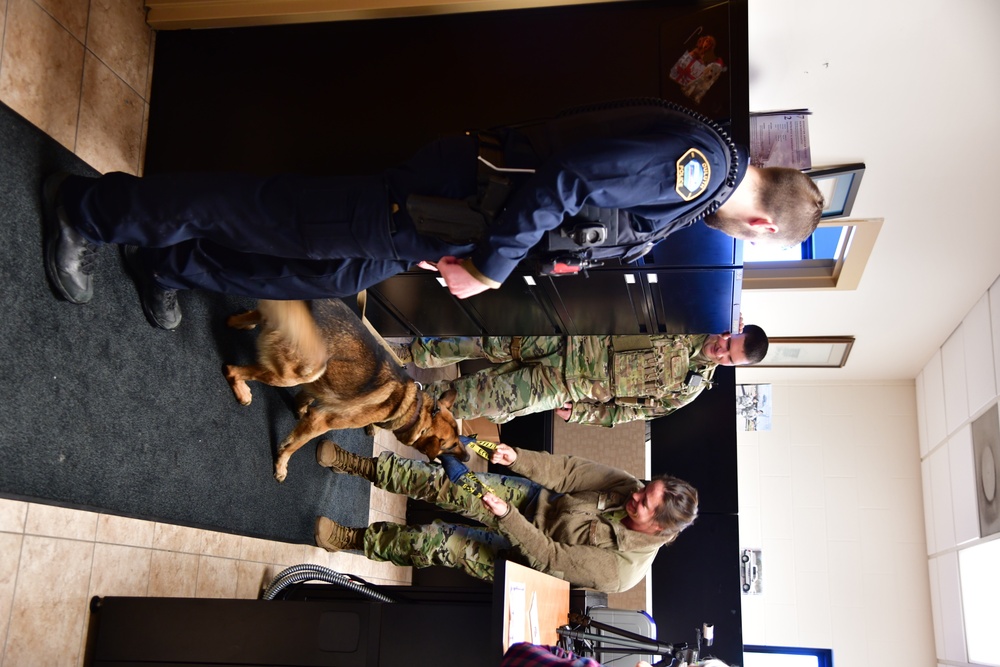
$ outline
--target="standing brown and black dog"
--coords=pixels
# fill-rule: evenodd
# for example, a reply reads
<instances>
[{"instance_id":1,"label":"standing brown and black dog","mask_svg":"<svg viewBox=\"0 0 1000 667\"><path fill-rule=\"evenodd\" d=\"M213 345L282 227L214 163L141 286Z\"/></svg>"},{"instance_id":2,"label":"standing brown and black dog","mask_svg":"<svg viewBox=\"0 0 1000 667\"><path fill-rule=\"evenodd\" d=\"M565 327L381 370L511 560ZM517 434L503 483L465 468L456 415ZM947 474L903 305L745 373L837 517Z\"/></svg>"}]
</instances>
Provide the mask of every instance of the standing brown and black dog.
<instances>
[{"instance_id":1,"label":"standing brown and black dog","mask_svg":"<svg viewBox=\"0 0 1000 667\"><path fill-rule=\"evenodd\" d=\"M395 361L355 314L339 298L309 302L260 300L258 309L230 317L226 324L240 330L262 326L257 340L258 364L248 366L225 365L224 372L238 401L247 406L253 397L246 381L257 381L274 386L289 387L301 385L297 400L299 420L295 428L279 445L274 477L280 482L287 476L287 464L291 455L310 440L328 431L372 425L391 430L398 440L413 447L432 459L443 453L452 454L465 461L469 456L459 438L458 426L449 409L456 394L450 390L435 402Z\"/></svg>"}]
</instances>

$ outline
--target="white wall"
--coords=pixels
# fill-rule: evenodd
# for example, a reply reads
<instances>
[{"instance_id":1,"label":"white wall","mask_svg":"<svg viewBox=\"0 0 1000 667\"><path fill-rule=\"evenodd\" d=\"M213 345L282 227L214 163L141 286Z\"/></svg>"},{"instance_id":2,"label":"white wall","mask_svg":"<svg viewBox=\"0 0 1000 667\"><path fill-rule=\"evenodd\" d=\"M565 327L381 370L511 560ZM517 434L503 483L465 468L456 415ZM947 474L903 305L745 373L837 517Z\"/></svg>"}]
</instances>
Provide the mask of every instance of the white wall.
<instances>
[{"instance_id":1,"label":"white wall","mask_svg":"<svg viewBox=\"0 0 1000 667\"><path fill-rule=\"evenodd\" d=\"M936 656L949 664L971 664L966 645L966 620L962 586L983 589L1000 587L1000 564L990 572L973 579L960 565L963 552L999 539L1000 535L981 537L977 509L975 465L969 424L996 405L1000 386L1000 283L999 279L974 305L954 331L926 364L917 378L917 394L922 478L925 508L926 548L931 589Z\"/></svg>"},{"instance_id":2,"label":"white wall","mask_svg":"<svg viewBox=\"0 0 1000 667\"><path fill-rule=\"evenodd\" d=\"M975 579L960 565L970 549L999 542L1000 535L980 536L970 424L997 404L1000 396L1000 278L983 294L926 363L914 382L818 383L773 382L773 431L739 434L740 529L742 546L763 548L763 595L743 597L744 643L833 648L837 667L968 665L964 590L1000 590L1000 565ZM767 382L768 369L755 369L753 382ZM736 381L747 382L748 369L739 369Z\"/></svg>"},{"instance_id":3,"label":"white wall","mask_svg":"<svg viewBox=\"0 0 1000 667\"><path fill-rule=\"evenodd\" d=\"M836 385L810 384L773 384L773 429L768 432L738 434L741 547L762 547L763 594L743 596L743 640L747 644L833 648L836 667L929 666L935 664L921 486L915 391L914 384L889 382Z\"/></svg>"},{"instance_id":4,"label":"white wall","mask_svg":"<svg viewBox=\"0 0 1000 667\"><path fill-rule=\"evenodd\" d=\"M855 335L857 340L846 368L837 373L837 379L876 380L913 378L1000 271L1000 229L992 196L1000 179L1000 122L1000 80L993 71L1000 62L1000 1L984 0L749 0L750 110L809 107L809 127L814 166L863 161L867 167L852 215L886 220L858 290L845 293L747 290L742 296L746 321L761 324L773 336ZM795 371L780 374L781 379L826 381L829 371Z\"/></svg>"},{"instance_id":5,"label":"white wall","mask_svg":"<svg viewBox=\"0 0 1000 667\"><path fill-rule=\"evenodd\" d=\"M740 435L741 538L746 546L763 546L765 594L743 599L745 642L833 647L837 667L965 665L959 549L982 544L970 505L968 423L995 402L1000 381L1000 286L982 298L1000 272L1000 228L992 195L1000 181L1000 125L992 121L1000 112L1000 82L989 70L1000 62L1000 2L990 0L750 0L751 110L809 107L813 165L861 161L868 166L852 215L886 219L859 288L852 292L745 291L743 314L775 336L853 335L858 338L845 369L739 369L739 383L775 383L775 432Z\"/></svg>"}]
</instances>

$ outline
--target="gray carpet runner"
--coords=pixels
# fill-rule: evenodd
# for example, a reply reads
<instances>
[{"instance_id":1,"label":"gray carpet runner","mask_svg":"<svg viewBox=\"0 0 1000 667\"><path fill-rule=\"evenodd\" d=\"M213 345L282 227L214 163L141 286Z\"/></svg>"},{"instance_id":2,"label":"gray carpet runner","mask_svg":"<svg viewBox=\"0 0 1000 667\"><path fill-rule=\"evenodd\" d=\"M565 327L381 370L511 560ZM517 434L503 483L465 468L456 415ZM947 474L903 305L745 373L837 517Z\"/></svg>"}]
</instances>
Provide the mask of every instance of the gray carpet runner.
<instances>
[{"instance_id":1,"label":"gray carpet runner","mask_svg":"<svg viewBox=\"0 0 1000 667\"><path fill-rule=\"evenodd\" d=\"M349 525L368 524L369 486L358 479L332 474L315 463L313 443L291 458L288 479L281 485L271 477L275 446L294 426L292 391L255 385L252 406L239 406L221 372L222 363L249 363L254 357L254 333L227 329L224 318L252 306L254 301L198 292L181 293L184 321L175 333L153 329L145 320L135 291L115 247L102 248L95 276L95 298L81 307L57 299L47 283L42 260L39 191L44 176L57 169L90 176L94 170L4 105L0 104L0 300L3 310L0 320L0 496L292 542L312 543L313 517L320 512ZM372 439L356 430L332 433L335 440L355 453L371 454Z\"/></svg>"}]
</instances>

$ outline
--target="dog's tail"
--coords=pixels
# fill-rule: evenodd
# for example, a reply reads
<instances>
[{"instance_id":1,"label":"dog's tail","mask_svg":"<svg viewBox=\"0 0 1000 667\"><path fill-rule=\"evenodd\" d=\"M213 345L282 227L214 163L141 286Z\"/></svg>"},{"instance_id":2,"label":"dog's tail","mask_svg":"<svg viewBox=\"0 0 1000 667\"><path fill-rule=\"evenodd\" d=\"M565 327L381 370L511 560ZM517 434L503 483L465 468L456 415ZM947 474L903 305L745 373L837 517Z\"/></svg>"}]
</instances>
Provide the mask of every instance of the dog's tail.
<instances>
[{"instance_id":1,"label":"dog's tail","mask_svg":"<svg viewBox=\"0 0 1000 667\"><path fill-rule=\"evenodd\" d=\"M328 357L326 343L306 301L274 300L259 300L257 306L268 327L279 333L289 352L303 367L318 370L325 367Z\"/></svg>"}]
</instances>

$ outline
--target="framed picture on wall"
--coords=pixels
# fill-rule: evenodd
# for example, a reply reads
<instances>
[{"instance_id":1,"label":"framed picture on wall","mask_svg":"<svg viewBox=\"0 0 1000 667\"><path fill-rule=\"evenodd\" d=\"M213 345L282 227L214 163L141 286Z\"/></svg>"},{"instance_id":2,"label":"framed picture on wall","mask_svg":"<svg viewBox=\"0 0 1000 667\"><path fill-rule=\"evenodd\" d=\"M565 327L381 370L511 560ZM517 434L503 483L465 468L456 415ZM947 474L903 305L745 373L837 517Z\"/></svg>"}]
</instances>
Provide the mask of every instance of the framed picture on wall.
<instances>
[{"instance_id":1,"label":"framed picture on wall","mask_svg":"<svg viewBox=\"0 0 1000 667\"><path fill-rule=\"evenodd\" d=\"M770 384L746 385L737 385L737 393L736 398L738 427L745 431L770 431L772 419L772 389Z\"/></svg>"},{"instance_id":2,"label":"framed picture on wall","mask_svg":"<svg viewBox=\"0 0 1000 667\"><path fill-rule=\"evenodd\" d=\"M865 169L865 163L855 163L805 170L806 174L810 176L819 188L825 199L825 207L821 215L822 219L841 217L850 215Z\"/></svg>"},{"instance_id":3,"label":"framed picture on wall","mask_svg":"<svg viewBox=\"0 0 1000 667\"><path fill-rule=\"evenodd\" d=\"M661 71L661 97L702 113L716 120L729 118L732 113L731 85L732 75L731 68L735 66L739 69L739 59L734 63L730 33L731 9L727 3L719 3L677 17L662 24L660 29Z\"/></svg>"},{"instance_id":4,"label":"framed picture on wall","mask_svg":"<svg viewBox=\"0 0 1000 667\"><path fill-rule=\"evenodd\" d=\"M756 366L760 367L791 368L839 368L845 365L852 346L855 340L853 336L826 336L824 337L771 337L766 357Z\"/></svg>"}]
</instances>

